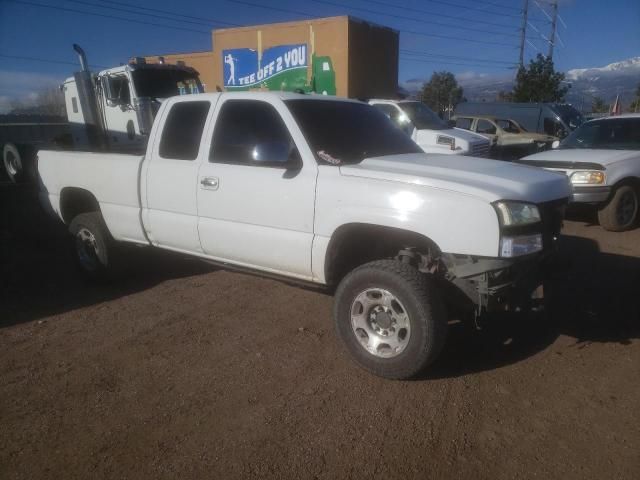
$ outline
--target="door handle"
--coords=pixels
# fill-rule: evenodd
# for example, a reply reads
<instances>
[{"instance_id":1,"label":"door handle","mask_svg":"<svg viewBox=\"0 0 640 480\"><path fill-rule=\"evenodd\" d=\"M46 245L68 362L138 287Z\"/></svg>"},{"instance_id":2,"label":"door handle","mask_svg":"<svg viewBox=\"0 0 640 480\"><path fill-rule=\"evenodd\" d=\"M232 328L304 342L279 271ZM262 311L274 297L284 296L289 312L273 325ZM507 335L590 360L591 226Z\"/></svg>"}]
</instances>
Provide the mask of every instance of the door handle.
<instances>
[{"instance_id":1,"label":"door handle","mask_svg":"<svg viewBox=\"0 0 640 480\"><path fill-rule=\"evenodd\" d=\"M206 188L213 189L217 189L219 185L219 181L218 178L214 177L203 177L200 181L201 185Z\"/></svg>"}]
</instances>

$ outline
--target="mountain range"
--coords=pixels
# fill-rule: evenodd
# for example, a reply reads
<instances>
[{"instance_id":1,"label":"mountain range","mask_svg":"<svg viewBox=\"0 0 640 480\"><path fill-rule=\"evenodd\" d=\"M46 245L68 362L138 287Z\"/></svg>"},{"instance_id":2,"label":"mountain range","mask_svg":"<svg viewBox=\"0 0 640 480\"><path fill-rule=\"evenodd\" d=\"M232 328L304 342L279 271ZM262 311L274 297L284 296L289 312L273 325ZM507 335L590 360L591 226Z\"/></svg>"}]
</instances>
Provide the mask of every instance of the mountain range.
<instances>
[{"instance_id":1,"label":"mountain range","mask_svg":"<svg viewBox=\"0 0 640 480\"><path fill-rule=\"evenodd\" d=\"M594 97L600 97L607 103L612 103L619 94L623 105L628 105L635 97L636 90L640 84L640 56L616 62L601 67L582 68L567 70L565 80L571 85L565 100L588 112ZM464 73L456 76L458 82L464 89L464 96L470 101L495 101L500 91L509 92L513 87L514 73L503 75ZM417 93L421 88L425 80L417 78L404 82L403 87L411 93Z\"/></svg>"}]
</instances>

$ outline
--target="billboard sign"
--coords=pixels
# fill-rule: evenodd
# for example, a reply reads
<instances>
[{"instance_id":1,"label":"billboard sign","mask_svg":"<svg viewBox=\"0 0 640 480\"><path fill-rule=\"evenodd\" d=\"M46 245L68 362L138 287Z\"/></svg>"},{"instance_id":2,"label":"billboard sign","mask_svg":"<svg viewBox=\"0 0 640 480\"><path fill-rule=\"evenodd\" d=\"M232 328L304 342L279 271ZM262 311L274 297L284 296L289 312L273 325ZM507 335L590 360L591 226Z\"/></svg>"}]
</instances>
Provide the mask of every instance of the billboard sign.
<instances>
[{"instance_id":1,"label":"billboard sign","mask_svg":"<svg viewBox=\"0 0 640 480\"><path fill-rule=\"evenodd\" d=\"M230 90L244 90L265 87L271 90L291 90L304 87L307 80L307 48L306 44L276 46L266 49L262 53L262 58L259 57L257 50L247 48L222 50L224 88Z\"/></svg>"}]
</instances>

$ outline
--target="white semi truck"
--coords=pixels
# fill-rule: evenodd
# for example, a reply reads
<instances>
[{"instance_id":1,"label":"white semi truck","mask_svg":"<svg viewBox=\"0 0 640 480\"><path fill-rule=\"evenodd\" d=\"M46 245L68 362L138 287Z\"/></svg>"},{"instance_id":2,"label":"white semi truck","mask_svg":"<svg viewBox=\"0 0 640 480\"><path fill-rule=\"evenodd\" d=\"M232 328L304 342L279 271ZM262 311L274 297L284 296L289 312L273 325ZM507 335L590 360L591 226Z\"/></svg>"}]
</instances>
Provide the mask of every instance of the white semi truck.
<instances>
[{"instance_id":1,"label":"white semi truck","mask_svg":"<svg viewBox=\"0 0 640 480\"><path fill-rule=\"evenodd\" d=\"M196 70L183 64L166 64L161 56L156 63L147 63L144 58L137 58L128 64L104 70L94 75L89 69L85 53L79 45L73 45L74 50L78 53L81 70L65 80L61 87L64 93L68 124L67 131L61 135L60 127L55 130L56 135L47 136L51 129L35 129L29 124L31 135L13 125L11 131L0 126L0 137L5 172L11 181L16 182L33 179L33 163L37 149L49 146L66 146L78 150L136 152L144 151L153 120L162 101L166 98L177 95L204 92Z\"/></svg>"}]
</instances>

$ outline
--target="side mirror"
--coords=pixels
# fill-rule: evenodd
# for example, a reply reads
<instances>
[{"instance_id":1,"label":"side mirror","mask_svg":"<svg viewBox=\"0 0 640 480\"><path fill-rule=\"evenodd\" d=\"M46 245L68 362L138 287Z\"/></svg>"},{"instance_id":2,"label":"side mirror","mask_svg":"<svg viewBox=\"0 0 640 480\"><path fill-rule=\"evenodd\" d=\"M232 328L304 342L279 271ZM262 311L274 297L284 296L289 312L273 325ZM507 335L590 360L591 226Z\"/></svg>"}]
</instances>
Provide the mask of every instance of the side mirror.
<instances>
[{"instance_id":1,"label":"side mirror","mask_svg":"<svg viewBox=\"0 0 640 480\"><path fill-rule=\"evenodd\" d=\"M298 168L300 165L299 157L296 148L291 146L289 142L275 141L269 141L256 144L252 152L252 158L255 163L267 166L280 167L289 169L292 168Z\"/></svg>"},{"instance_id":2,"label":"side mirror","mask_svg":"<svg viewBox=\"0 0 640 480\"><path fill-rule=\"evenodd\" d=\"M556 140L552 142L551 147L553 149L557 149L560 145L560 141L558 140Z\"/></svg>"}]
</instances>

